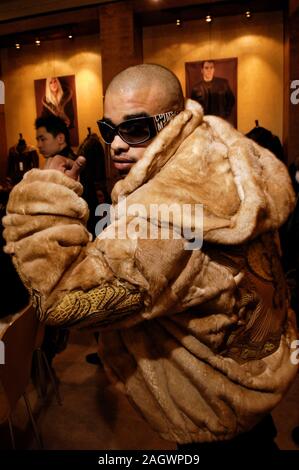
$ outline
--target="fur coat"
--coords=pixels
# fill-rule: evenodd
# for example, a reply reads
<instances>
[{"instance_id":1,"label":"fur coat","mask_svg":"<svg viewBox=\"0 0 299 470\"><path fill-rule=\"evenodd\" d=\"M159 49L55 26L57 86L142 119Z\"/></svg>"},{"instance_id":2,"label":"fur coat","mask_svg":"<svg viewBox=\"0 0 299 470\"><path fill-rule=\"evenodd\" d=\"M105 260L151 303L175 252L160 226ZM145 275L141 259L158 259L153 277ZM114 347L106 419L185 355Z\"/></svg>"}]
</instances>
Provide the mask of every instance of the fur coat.
<instances>
[{"instance_id":1,"label":"fur coat","mask_svg":"<svg viewBox=\"0 0 299 470\"><path fill-rule=\"evenodd\" d=\"M222 119L212 116L203 117L201 105L189 100L184 111L174 118L158 135L124 180L118 182L113 191L113 197L117 210L114 222L92 242L85 227L88 211L85 203L80 197L82 186L56 170L31 170L11 193L5 224L6 251L12 254L15 265L35 300L40 319L52 324L102 327L101 355L108 374L123 390L149 423L166 439L178 442L225 440L249 429L276 406L295 377L297 369L290 361L291 343L296 337L293 313L288 309L286 288L279 260L279 247L276 232L294 207L294 197L286 167L269 152L243 136ZM170 239L150 239L145 236L115 237L116 228L126 232L129 225L135 227L147 221L146 232L155 227L161 233L166 216L159 212L148 220L151 204L174 204L185 208L199 203L203 205L202 217L195 210L187 211L184 218L171 220L174 236ZM196 228L204 231L202 249L186 249ZM123 201L135 210L125 213ZM141 205L145 212L135 211Z\"/></svg>"}]
</instances>

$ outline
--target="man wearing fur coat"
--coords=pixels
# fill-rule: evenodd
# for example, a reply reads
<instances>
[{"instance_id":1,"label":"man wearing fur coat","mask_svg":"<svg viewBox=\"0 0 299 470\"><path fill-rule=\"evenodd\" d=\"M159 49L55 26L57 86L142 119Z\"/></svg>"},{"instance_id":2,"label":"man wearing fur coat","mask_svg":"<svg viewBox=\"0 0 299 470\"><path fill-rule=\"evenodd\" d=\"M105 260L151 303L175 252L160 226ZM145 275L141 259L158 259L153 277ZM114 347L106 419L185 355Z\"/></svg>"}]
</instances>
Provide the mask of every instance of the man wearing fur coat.
<instances>
[{"instance_id":1,"label":"man wearing fur coat","mask_svg":"<svg viewBox=\"0 0 299 470\"><path fill-rule=\"evenodd\" d=\"M225 441L236 442L245 432L256 428L259 422L279 403L295 376L297 369L290 359L296 332L293 313L288 307L286 288L280 263L276 232L294 207L294 197L286 167L267 150L246 138L223 120L215 116L204 116L200 105L192 100L184 101L180 84L172 72L158 65L144 64L123 71L113 79L106 92L103 119L98 123L104 140L110 144L111 158L116 168L127 175L113 188L114 220L92 243L85 226L88 215L86 203L81 197L82 187L77 179L83 160L81 156L74 164L58 162L58 172L53 159L49 170L31 170L11 193L5 223L6 251L12 255L16 267L35 302L40 320L49 324L80 328L91 327L102 330L101 357L110 378L120 386L148 422L164 439L183 444ZM162 211L151 217L152 204L192 209L187 217L165 219ZM203 244L192 247L194 231L202 227ZM166 224L172 227L173 236L166 239L161 235ZM146 236L139 236L138 227L146 222ZM202 204L202 216L193 208ZM144 211L135 212L129 207L143 207ZM132 227L136 228L137 235L132 236Z\"/></svg>"}]
</instances>

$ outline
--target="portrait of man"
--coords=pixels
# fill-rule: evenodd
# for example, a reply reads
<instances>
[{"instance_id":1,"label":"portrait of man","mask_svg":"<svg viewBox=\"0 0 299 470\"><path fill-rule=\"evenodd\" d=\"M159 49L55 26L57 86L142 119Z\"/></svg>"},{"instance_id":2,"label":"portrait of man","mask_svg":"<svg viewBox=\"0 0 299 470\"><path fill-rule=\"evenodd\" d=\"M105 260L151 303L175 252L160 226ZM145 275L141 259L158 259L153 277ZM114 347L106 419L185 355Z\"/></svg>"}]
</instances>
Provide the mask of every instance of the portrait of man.
<instances>
[{"instance_id":1,"label":"portrait of man","mask_svg":"<svg viewBox=\"0 0 299 470\"><path fill-rule=\"evenodd\" d=\"M75 79L75 75L70 76L50 76L45 79L34 80L37 116L41 116L46 117L50 115L55 115L61 117L66 124L70 132L71 145L76 147L79 143L78 132L77 107L76 102Z\"/></svg>"},{"instance_id":2,"label":"portrait of man","mask_svg":"<svg viewBox=\"0 0 299 470\"><path fill-rule=\"evenodd\" d=\"M217 60L207 59L200 62L194 62L186 63L186 80L187 96L198 102L202 105L206 115L216 115L230 122L237 128L236 97L236 83L237 59L227 59Z\"/></svg>"}]
</instances>

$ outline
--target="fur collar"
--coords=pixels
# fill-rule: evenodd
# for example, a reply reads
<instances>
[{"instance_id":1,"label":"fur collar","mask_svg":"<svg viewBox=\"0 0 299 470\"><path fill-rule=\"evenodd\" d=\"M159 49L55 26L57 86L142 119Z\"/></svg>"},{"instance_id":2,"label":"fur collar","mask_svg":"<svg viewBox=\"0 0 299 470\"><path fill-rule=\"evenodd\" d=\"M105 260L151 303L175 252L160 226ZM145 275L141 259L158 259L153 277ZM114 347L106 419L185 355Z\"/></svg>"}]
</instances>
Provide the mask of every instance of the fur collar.
<instances>
[{"instance_id":1,"label":"fur collar","mask_svg":"<svg viewBox=\"0 0 299 470\"><path fill-rule=\"evenodd\" d=\"M203 116L202 106L191 100L187 100L185 110L178 115L158 135L147 149L142 159L136 163L124 180L119 181L113 189L112 198L116 205L118 198L126 198L126 206L138 203L147 206L154 203L203 204L203 220L204 238L208 241L225 244L242 243L266 231L277 229L287 218L294 205L294 195L286 167L270 152L244 136L223 119L213 116ZM190 218L186 217L184 222L192 231L202 223L193 212ZM124 215L121 207L117 204L119 220ZM160 217L159 222L164 222Z\"/></svg>"}]
</instances>

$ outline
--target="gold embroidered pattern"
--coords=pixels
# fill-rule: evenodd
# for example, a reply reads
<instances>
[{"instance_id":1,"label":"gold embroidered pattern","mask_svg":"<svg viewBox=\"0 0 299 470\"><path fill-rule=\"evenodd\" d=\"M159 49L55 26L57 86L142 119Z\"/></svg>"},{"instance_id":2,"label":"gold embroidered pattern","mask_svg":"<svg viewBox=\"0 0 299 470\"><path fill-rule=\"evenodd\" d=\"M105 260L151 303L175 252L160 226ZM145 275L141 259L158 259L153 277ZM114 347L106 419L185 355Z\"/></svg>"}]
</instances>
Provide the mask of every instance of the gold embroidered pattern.
<instances>
[{"instance_id":1,"label":"gold embroidered pattern","mask_svg":"<svg viewBox=\"0 0 299 470\"><path fill-rule=\"evenodd\" d=\"M46 319L47 323L70 327L78 324L84 328L89 327L102 326L114 322L131 313L140 310L143 305L143 294L135 287L126 283L115 281L115 283L107 283L99 287L94 288L86 292L82 290L75 290L65 295L59 304L52 309L46 312Z\"/></svg>"},{"instance_id":2,"label":"gold embroidered pattern","mask_svg":"<svg viewBox=\"0 0 299 470\"><path fill-rule=\"evenodd\" d=\"M258 238L249 245L247 252L247 267L242 269L246 275L238 287L239 293L239 300L235 307L239 310L239 325L227 338L226 349L221 355L232 358L241 363L250 360L261 359L273 353L279 346L287 312L285 283L273 234L269 233Z\"/></svg>"},{"instance_id":3,"label":"gold embroidered pattern","mask_svg":"<svg viewBox=\"0 0 299 470\"><path fill-rule=\"evenodd\" d=\"M252 272L263 280L272 282L274 278L273 276L273 272L272 268L271 259L272 252L266 251L267 246L264 246L260 240L257 240L251 244L248 248L247 259L248 264Z\"/></svg>"},{"instance_id":4,"label":"gold embroidered pattern","mask_svg":"<svg viewBox=\"0 0 299 470\"><path fill-rule=\"evenodd\" d=\"M287 314L286 293L285 283L276 243L275 242L275 233L267 233L248 243L238 246L223 247L221 252L209 246L207 252L209 257L228 269L234 277L240 272L244 273L243 279L236 287L236 298L235 311L239 318L238 323L232 326L223 346L224 350L220 351L221 355L232 358L240 363L261 359L268 356L278 349Z\"/></svg>"}]
</instances>

